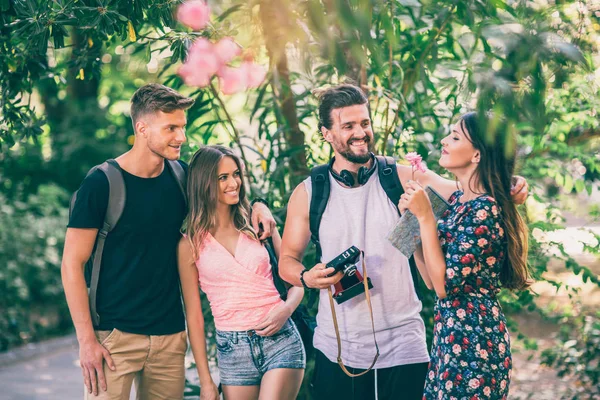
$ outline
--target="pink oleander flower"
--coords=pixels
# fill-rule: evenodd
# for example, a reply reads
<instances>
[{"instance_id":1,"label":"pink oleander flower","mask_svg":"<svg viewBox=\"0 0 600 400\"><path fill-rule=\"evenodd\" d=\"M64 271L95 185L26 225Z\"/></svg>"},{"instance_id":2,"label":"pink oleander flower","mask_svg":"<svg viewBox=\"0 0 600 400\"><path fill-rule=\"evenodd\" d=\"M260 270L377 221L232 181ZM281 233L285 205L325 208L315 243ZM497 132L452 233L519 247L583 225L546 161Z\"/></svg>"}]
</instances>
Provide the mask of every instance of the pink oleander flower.
<instances>
[{"instance_id":1,"label":"pink oleander flower","mask_svg":"<svg viewBox=\"0 0 600 400\"><path fill-rule=\"evenodd\" d=\"M194 65L190 63L184 63L178 70L178 74L181 76L185 83L187 85L191 86L204 87L208 86L213 75L204 72L198 71Z\"/></svg>"},{"instance_id":2,"label":"pink oleander flower","mask_svg":"<svg viewBox=\"0 0 600 400\"><path fill-rule=\"evenodd\" d=\"M265 68L250 61L244 61L238 68L226 67L221 68L218 73L220 80L221 93L228 95L237 93L249 88L257 88L264 81L266 74Z\"/></svg>"},{"instance_id":3,"label":"pink oleander flower","mask_svg":"<svg viewBox=\"0 0 600 400\"><path fill-rule=\"evenodd\" d=\"M210 19L210 8L204 1L198 0L192 0L184 3L177 9L177 20L183 24L195 30L200 30L206 27Z\"/></svg>"},{"instance_id":4,"label":"pink oleander flower","mask_svg":"<svg viewBox=\"0 0 600 400\"><path fill-rule=\"evenodd\" d=\"M188 58L192 54L210 53L214 53L215 50L214 45L211 41L203 37L199 37L201 38L196 39L190 47L188 53Z\"/></svg>"},{"instance_id":5,"label":"pink oleander flower","mask_svg":"<svg viewBox=\"0 0 600 400\"><path fill-rule=\"evenodd\" d=\"M237 56L241 54L241 48L232 38L226 37L217 42L214 46L214 51L216 55L219 59L222 64L227 64L233 60Z\"/></svg>"},{"instance_id":6,"label":"pink oleander flower","mask_svg":"<svg viewBox=\"0 0 600 400\"><path fill-rule=\"evenodd\" d=\"M228 95L237 93L243 90L247 87L246 70L241 68L224 67L220 69L218 74L220 78L220 89L222 93Z\"/></svg>"},{"instance_id":7,"label":"pink oleander flower","mask_svg":"<svg viewBox=\"0 0 600 400\"><path fill-rule=\"evenodd\" d=\"M240 68L244 69L246 76L246 82L247 88L257 88L261 85L265 78L266 74L266 69L262 66L255 63L251 61L245 61Z\"/></svg>"},{"instance_id":8,"label":"pink oleander flower","mask_svg":"<svg viewBox=\"0 0 600 400\"><path fill-rule=\"evenodd\" d=\"M188 52L188 56L184 64L179 68L178 73L184 80L187 85L193 86L204 87L208 85L213 75L221 68L222 64L216 53L214 45L208 40L204 38L199 38L193 43Z\"/></svg>"}]
</instances>

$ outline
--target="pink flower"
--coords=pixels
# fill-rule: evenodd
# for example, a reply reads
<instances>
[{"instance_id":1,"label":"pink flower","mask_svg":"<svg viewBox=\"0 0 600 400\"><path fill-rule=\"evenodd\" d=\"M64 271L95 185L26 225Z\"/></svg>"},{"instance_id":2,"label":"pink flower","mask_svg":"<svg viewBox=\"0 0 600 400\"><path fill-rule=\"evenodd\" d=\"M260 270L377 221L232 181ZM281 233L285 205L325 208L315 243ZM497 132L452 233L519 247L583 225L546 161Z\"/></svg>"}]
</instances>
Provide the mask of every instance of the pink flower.
<instances>
[{"instance_id":1,"label":"pink flower","mask_svg":"<svg viewBox=\"0 0 600 400\"><path fill-rule=\"evenodd\" d=\"M469 381L469 386L474 389L477 389L480 385L480 383L478 379L474 378Z\"/></svg>"},{"instance_id":2,"label":"pink flower","mask_svg":"<svg viewBox=\"0 0 600 400\"><path fill-rule=\"evenodd\" d=\"M208 24L210 17L210 8L204 1L198 0L184 2L177 10L177 20L183 24L195 30L201 30Z\"/></svg>"},{"instance_id":3,"label":"pink flower","mask_svg":"<svg viewBox=\"0 0 600 400\"><path fill-rule=\"evenodd\" d=\"M213 75L218 71L221 66L220 61L216 54L214 45L208 40L204 38L199 38L193 43L188 52L188 56L184 64L179 68L178 73L184 80L187 85L203 87L208 85Z\"/></svg>"},{"instance_id":4,"label":"pink flower","mask_svg":"<svg viewBox=\"0 0 600 400\"><path fill-rule=\"evenodd\" d=\"M233 94L249 88L258 88L265 78L266 71L263 67L250 61L246 61L238 68L225 67L219 70L219 75L221 78L221 91L225 94Z\"/></svg>"},{"instance_id":5,"label":"pink flower","mask_svg":"<svg viewBox=\"0 0 600 400\"><path fill-rule=\"evenodd\" d=\"M199 37L201 38L196 39L190 48L188 52L188 57L193 54L197 54L214 53L214 44L210 41L203 37Z\"/></svg>"},{"instance_id":6,"label":"pink flower","mask_svg":"<svg viewBox=\"0 0 600 400\"><path fill-rule=\"evenodd\" d=\"M266 71L264 67L260 65L254 63L254 62L247 61L242 64L241 68L244 68L246 73L247 85L248 88L257 88L261 85L264 80L266 75Z\"/></svg>"},{"instance_id":7,"label":"pink flower","mask_svg":"<svg viewBox=\"0 0 600 400\"><path fill-rule=\"evenodd\" d=\"M178 73L183 79L186 85L193 86L203 87L208 86L212 77L212 74L208 74L204 72L197 70L193 64L185 63L179 68Z\"/></svg>"},{"instance_id":8,"label":"pink flower","mask_svg":"<svg viewBox=\"0 0 600 400\"><path fill-rule=\"evenodd\" d=\"M187 63L192 65L199 74L213 75L218 71L221 66L220 60L216 54L214 46L210 41L204 38L200 38L189 48Z\"/></svg>"},{"instance_id":9,"label":"pink flower","mask_svg":"<svg viewBox=\"0 0 600 400\"><path fill-rule=\"evenodd\" d=\"M462 350L460 345L456 344L454 344L452 349L453 353L458 355L459 354L460 354Z\"/></svg>"},{"instance_id":10,"label":"pink flower","mask_svg":"<svg viewBox=\"0 0 600 400\"><path fill-rule=\"evenodd\" d=\"M216 55L222 64L226 64L228 63L241 53L241 49L239 45L235 43L233 39L229 37L225 37L218 42L214 46L214 51Z\"/></svg>"},{"instance_id":11,"label":"pink flower","mask_svg":"<svg viewBox=\"0 0 600 400\"><path fill-rule=\"evenodd\" d=\"M422 158L418 153L414 152L408 152L405 157L406 159L413 167L422 162Z\"/></svg>"},{"instance_id":12,"label":"pink flower","mask_svg":"<svg viewBox=\"0 0 600 400\"><path fill-rule=\"evenodd\" d=\"M246 71L241 68L237 68L225 67L219 70L220 82L220 88L223 94L229 95L232 94L237 93L245 89L247 84Z\"/></svg>"},{"instance_id":13,"label":"pink flower","mask_svg":"<svg viewBox=\"0 0 600 400\"><path fill-rule=\"evenodd\" d=\"M425 162L422 161L422 158L418 153L414 152L408 152L405 157L411 165L412 169L412 179L414 179L414 174L415 170L424 173L427 171L427 167Z\"/></svg>"}]
</instances>

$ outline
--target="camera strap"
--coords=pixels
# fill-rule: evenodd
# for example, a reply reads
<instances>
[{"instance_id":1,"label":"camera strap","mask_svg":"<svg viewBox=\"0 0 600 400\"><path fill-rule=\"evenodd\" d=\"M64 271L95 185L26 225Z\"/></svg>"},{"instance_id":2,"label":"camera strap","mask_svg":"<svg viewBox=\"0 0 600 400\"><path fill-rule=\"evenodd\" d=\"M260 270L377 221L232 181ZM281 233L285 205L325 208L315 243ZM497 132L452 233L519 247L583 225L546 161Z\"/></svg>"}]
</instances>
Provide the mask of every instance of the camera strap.
<instances>
[{"instance_id":1,"label":"camera strap","mask_svg":"<svg viewBox=\"0 0 600 400\"><path fill-rule=\"evenodd\" d=\"M337 362L345 374L351 377L356 377L361 376L369 372L374 366L380 354L376 339L373 314L367 277L367 271L364 256L364 251L361 252L363 275L363 283L365 287L365 294L367 303L370 313L373 337L376 349L376 353L372 363L365 371L355 374L350 373L345 366L341 357L341 341L337 319L331 287L328 287L328 291L334 326L337 342L338 351L337 358Z\"/></svg>"}]
</instances>

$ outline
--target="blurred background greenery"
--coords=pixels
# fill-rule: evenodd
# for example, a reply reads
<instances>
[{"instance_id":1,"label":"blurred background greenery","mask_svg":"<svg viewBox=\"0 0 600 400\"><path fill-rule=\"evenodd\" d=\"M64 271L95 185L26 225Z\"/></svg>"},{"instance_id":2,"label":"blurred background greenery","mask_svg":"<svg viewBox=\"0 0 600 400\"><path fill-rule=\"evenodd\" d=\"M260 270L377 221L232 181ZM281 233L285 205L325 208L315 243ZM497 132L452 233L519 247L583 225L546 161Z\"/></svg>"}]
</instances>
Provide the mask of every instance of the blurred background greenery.
<instances>
[{"instance_id":1,"label":"blurred background greenery","mask_svg":"<svg viewBox=\"0 0 600 400\"><path fill-rule=\"evenodd\" d=\"M180 0L0 0L0 351L73 330L60 283L60 266L69 197L90 167L127 150L133 141L128 102L135 89L148 82L161 82L197 99L188 113L188 139L184 161L203 143L222 143L232 146L246 160L251 195L268 198L283 228L287 198L313 165L327 161L331 149L322 143L317 128L314 89L350 80L362 86L370 98L379 153L402 158L408 151L418 151L438 173L439 142L458 115L469 110L492 111L513 124L489 126L490 139L515 128L518 135L519 173L529 181L531 195L524 209L531 231L530 264L538 281L530 292L502 293L501 300L510 318L517 356L520 352L549 366L568 383L559 397L589 399L600 393L600 327L599 202L600 152L599 83L600 3L596 0L451 0L211 0L212 22L205 30L195 33L176 23L173 13ZM208 88L186 87L176 73L191 43L200 35L215 40L230 35L270 71L260 88L232 96L221 95L216 78ZM425 298L423 315L430 329L433 295ZM516 380L527 386L516 361ZM313 266L314 252L310 250L305 265ZM314 310L314 298L305 299Z\"/></svg>"}]
</instances>

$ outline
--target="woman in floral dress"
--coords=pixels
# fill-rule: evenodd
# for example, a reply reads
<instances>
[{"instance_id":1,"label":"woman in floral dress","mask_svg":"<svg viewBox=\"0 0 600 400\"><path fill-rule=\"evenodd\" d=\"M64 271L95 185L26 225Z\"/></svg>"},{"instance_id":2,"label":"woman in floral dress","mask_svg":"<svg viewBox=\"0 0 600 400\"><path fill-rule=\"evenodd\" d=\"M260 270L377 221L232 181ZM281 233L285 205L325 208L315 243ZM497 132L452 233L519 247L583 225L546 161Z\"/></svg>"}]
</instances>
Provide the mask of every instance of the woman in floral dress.
<instances>
[{"instance_id":1,"label":"woman in floral dress","mask_svg":"<svg viewBox=\"0 0 600 400\"><path fill-rule=\"evenodd\" d=\"M463 116L444 140L440 165L455 175L462 188L451 196L449 209L436 221L427 195L417 182L409 182L399 205L401 213L408 209L419 219L422 246L415 255L419 270L427 286L435 290L438 297L434 312L434 335L430 362L423 399L469 400L474 399L507 399L512 362L509 336L504 315L496 296L500 288L523 289L529 285L529 274L527 268L527 234L526 227L510 197L511 181L514 165L514 154L505 154L506 142L515 138L498 136L495 143L488 143L480 127L480 121L474 112Z\"/></svg>"}]
</instances>

